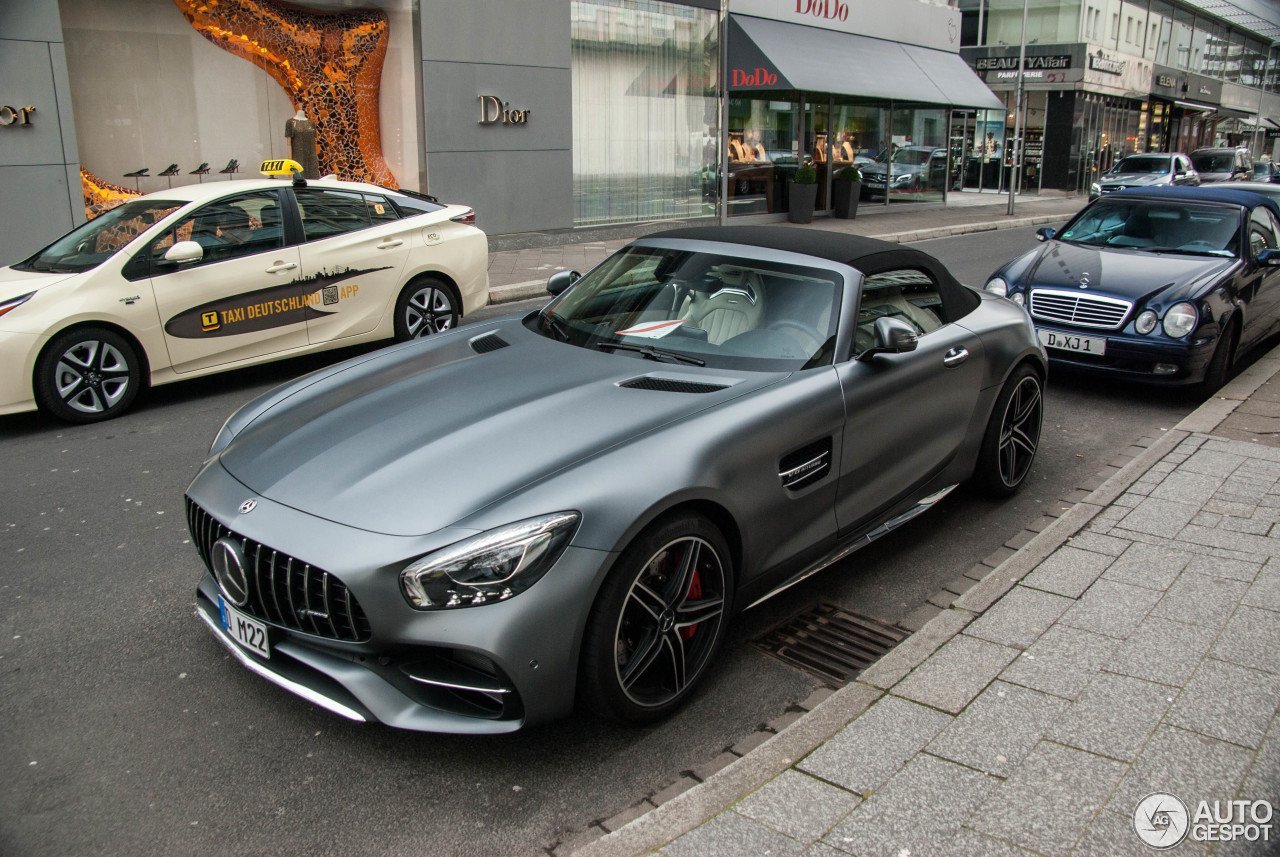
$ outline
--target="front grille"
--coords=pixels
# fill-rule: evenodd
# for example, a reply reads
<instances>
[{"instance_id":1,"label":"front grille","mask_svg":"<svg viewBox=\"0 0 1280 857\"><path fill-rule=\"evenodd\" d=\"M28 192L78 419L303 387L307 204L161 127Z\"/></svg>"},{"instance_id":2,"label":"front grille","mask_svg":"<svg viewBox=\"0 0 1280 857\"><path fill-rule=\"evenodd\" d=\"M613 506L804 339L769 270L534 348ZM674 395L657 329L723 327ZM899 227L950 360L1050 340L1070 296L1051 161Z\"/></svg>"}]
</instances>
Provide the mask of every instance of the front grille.
<instances>
[{"instance_id":1,"label":"front grille","mask_svg":"<svg viewBox=\"0 0 1280 857\"><path fill-rule=\"evenodd\" d=\"M640 389L654 391L700 394L710 393L725 389L727 385L721 384L714 384L649 376L641 376L618 384L621 388Z\"/></svg>"},{"instance_id":2,"label":"front grille","mask_svg":"<svg viewBox=\"0 0 1280 857\"><path fill-rule=\"evenodd\" d=\"M1117 329L1122 326L1132 306L1131 302L1113 298L1078 293L1046 290L1032 290L1030 298L1030 313L1033 318L1084 327L1104 329Z\"/></svg>"},{"instance_id":3,"label":"front grille","mask_svg":"<svg viewBox=\"0 0 1280 857\"><path fill-rule=\"evenodd\" d=\"M206 568L211 568L212 547L218 539L229 536L239 540L249 566L247 570L249 597L245 605L237 609L267 623L326 638L348 642L363 642L371 637L371 629L367 617L350 590L334 575L229 530L190 499L186 498L188 527Z\"/></svg>"}]
</instances>

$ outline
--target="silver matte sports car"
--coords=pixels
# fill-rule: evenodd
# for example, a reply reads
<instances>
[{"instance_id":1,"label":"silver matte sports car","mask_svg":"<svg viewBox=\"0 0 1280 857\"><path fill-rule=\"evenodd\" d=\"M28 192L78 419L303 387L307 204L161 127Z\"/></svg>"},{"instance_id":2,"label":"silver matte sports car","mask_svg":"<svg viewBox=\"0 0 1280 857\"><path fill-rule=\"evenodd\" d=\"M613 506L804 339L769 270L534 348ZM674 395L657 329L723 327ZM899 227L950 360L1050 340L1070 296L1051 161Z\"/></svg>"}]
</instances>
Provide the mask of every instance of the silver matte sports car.
<instances>
[{"instance_id":1,"label":"silver matte sports car","mask_svg":"<svg viewBox=\"0 0 1280 857\"><path fill-rule=\"evenodd\" d=\"M412 730L499 734L564 715L575 703L625 722L651 722L683 703L711 664L731 614L759 603L915 517L970 477L1000 496L1016 492L1032 465L1040 437L1046 358L1025 312L1008 300L961 286L935 259L915 249L859 237L781 227L707 227L670 231L635 241L582 277L563 271L548 282L555 299L539 312L473 325L360 357L294 381L246 405L226 422L186 495L189 527L207 571L196 592L199 616L245 667L335 713Z\"/></svg>"}]
</instances>

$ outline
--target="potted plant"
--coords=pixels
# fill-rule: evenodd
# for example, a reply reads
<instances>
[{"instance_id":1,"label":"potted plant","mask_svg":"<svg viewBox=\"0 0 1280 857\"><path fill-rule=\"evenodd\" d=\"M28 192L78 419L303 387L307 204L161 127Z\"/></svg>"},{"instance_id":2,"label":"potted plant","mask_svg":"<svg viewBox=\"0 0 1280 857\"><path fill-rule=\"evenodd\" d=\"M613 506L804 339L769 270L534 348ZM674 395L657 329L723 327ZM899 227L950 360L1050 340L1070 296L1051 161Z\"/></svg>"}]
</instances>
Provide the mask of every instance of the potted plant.
<instances>
[{"instance_id":1,"label":"potted plant","mask_svg":"<svg viewBox=\"0 0 1280 857\"><path fill-rule=\"evenodd\" d=\"M817 171L811 162L806 161L796 171L789 194L788 219L792 223L807 224L812 222L817 192Z\"/></svg>"},{"instance_id":2,"label":"potted plant","mask_svg":"<svg viewBox=\"0 0 1280 857\"><path fill-rule=\"evenodd\" d=\"M861 190L861 172L855 165L849 165L840 170L836 175L836 180L833 187L833 198L834 216L843 219L851 219L855 217Z\"/></svg>"}]
</instances>

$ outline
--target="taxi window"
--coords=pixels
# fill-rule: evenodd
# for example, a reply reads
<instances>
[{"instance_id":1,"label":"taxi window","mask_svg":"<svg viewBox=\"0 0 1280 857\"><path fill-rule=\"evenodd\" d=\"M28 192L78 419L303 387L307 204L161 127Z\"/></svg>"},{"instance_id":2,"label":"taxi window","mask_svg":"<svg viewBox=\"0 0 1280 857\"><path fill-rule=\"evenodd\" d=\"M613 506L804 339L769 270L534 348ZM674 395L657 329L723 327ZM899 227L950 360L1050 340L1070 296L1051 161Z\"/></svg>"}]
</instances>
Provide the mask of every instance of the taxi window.
<instances>
[{"instance_id":1,"label":"taxi window","mask_svg":"<svg viewBox=\"0 0 1280 857\"><path fill-rule=\"evenodd\" d=\"M306 240L314 241L365 228L370 226L373 207L367 204L363 195L356 192L311 188L299 188L294 190L300 211Z\"/></svg>"},{"instance_id":2,"label":"taxi window","mask_svg":"<svg viewBox=\"0 0 1280 857\"><path fill-rule=\"evenodd\" d=\"M365 200L370 218L374 225L395 221L400 218L396 209L384 196L371 194L364 194Z\"/></svg>"},{"instance_id":3,"label":"taxi window","mask_svg":"<svg viewBox=\"0 0 1280 857\"><path fill-rule=\"evenodd\" d=\"M150 245L147 257L154 263L162 262L166 252L177 241L194 241L202 246L205 255L198 262L182 265L181 269L240 258L280 248L285 243L278 192L268 190L227 197L206 204L181 221ZM168 272L161 269L153 271L153 275Z\"/></svg>"}]
</instances>

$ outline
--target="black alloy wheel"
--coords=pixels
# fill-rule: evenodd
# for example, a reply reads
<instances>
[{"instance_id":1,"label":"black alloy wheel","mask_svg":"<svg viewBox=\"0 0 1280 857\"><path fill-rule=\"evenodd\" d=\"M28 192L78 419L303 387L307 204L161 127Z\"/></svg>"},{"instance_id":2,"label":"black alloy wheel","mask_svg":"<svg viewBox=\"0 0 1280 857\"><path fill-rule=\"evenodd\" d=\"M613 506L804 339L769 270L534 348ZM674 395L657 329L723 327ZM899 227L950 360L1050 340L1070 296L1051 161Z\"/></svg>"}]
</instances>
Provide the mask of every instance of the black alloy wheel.
<instances>
[{"instance_id":1,"label":"black alloy wheel","mask_svg":"<svg viewBox=\"0 0 1280 857\"><path fill-rule=\"evenodd\" d=\"M132 404L142 383L141 362L132 344L116 332L102 328L86 327L63 332L51 341L39 358L35 371L34 390L37 402L41 408L65 421L75 423L91 423L116 417Z\"/></svg>"},{"instance_id":2,"label":"black alloy wheel","mask_svg":"<svg viewBox=\"0 0 1280 857\"><path fill-rule=\"evenodd\" d=\"M394 323L396 340L403 341L424 337L457 327L460 317L460 305L452 288L440 280L430 277L415 279L403 289L397 300Z\"/></svg>"},{"instance_id":3,"label":"black alloy wheel","mask_svg":"<svg viewBox=\"0 0 1280 857\"><path fill-rule=\"evenodd\" d=\"M1029 365L1024 364L1012 374L998 397L983 440L976 474L983 487L996 496L1011 496L1020 488L1032 466L1039 444L1043 418L1043 387L1041 379Z\"/></svg>"},{"instance_id":4,"label":"black alloy wheel","mask_svg":"<svg viewBox=\"0 0 1280 857\"><path fill-rule=\"evenodd\" d=\"M722 641L728 617L728 595L732 572L727 544L717 528L700 515L682 514L655 525L640 535L624 553L602 589L588 621L579 687L584 703L606 718L633 723L653 722L671 712L691 693Z\"/></svg>"},{"instance_id":5,"label":"black alloy wheel","mask_svg":"<svg viewBox=\"0 0 1280 857\"><path fill-rule=\"evenodd\" d=\"M1235 361L1235 353L1239 336L1237 327L1233 320L1228 323L1226 329L1220 337L1206 369L1200 392L1206 397L1213 395L1223 386L1230 377Z\"/></svg>"}]
</instances>

